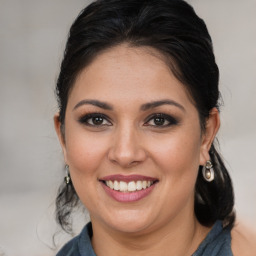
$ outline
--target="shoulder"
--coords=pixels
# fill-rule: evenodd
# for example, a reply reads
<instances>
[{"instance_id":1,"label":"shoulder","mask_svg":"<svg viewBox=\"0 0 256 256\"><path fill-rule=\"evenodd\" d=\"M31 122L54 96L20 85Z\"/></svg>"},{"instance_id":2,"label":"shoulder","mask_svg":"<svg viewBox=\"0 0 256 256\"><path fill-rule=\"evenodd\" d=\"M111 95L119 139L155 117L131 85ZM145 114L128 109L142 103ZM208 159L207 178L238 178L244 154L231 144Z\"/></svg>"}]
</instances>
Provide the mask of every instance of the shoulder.
<instances>
[{"instance_id":1,"label":"shoulder","mask_svg":"<svg viewBox=\"0 0 256 256\"><path fill-rule=\"evenodd\" d=\"M80 255L78 247L78 237L79 236L75 237L63 246L59 252L58 252L56 256L76 256L74 255L78 256Z\"/></svg>"},{"instance_id":2,"label":"shoulder","mask_svg":"<svg viewBox=\"0 0 256 256\"><path fill-rule=\"evenodd\" d=\"M56 256L96 256L91 244L92 230L92 226L90 222L86 224L79 235L75 237L62 247L62 249L58 252Z\"/></svg>"},{"instance_id":3,"label":"shoulder","mask_svg":"<svg viewBox=\"0 0 256 256\"><path fill-rule=\"evenodd\" d=\"M241 256L239 255L248 256L254 256L256 251L256 230L253 230L249 228L244 224L239 222L238 224L237 222L231 232L231 236L232 240L231 241L231 245L234 256Z\"/></svg>"},{"instance_id":4,"label":"shoulder","mask_svg":"<svg viewBox=\"0 0 256 256\"><path fill-rule=\"evenodd\" d=\"M194 256L210 256L208 255L215 256L220 256L220 255L224 256L229 256L233 255L231 249L231 238L230 229L224 229L223 226L222 221L219 220L215 222L215 223L212 227L209 232L196 251L193 255Z\"/></svg>"}]
</instances>

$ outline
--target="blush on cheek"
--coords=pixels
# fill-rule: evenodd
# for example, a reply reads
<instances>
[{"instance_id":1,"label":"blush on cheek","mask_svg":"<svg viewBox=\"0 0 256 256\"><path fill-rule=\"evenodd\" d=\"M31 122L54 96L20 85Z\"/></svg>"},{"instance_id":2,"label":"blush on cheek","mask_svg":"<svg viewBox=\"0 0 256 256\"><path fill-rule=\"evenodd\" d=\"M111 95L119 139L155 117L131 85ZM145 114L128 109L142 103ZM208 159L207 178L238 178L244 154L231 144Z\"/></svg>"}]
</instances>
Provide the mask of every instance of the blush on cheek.
<instances>
[{"instance_id":1,"label":"blush on cheek","mask_svg":"<svg viewBox=\"0 0 256 256\"><path fill-rule=\"evenodd\" d=\"M90 143L89 144L90 140L83 141L79 140L73 140L72 142L67 145L67 155L68 161L72 170L78 175L82 177L83 176L90 175L90 173L95 173L100 163L102 163L102 159L104 159L104 155L105 153L103 149L103 147L99 147L96 143Z\"/></svg>"},{"instance_id":2,"label":"blush on cheek","mask_svg":"<svg viewBox=\"0 0 256 256\"><path fill-rule=\"evenodd\" d=\"M182 140L178 141L179 140L172 141L167 144L161 147L155 148L155 156L158 156L157 163L161 163L162 165L161 169L167 171L168 175L172 175L172 176L177 178L192 179L197 176L197 174L200 158L200 149L199 145L198 140L195 139L192 143L182 143Z\"/></svg>"}]
</instances>

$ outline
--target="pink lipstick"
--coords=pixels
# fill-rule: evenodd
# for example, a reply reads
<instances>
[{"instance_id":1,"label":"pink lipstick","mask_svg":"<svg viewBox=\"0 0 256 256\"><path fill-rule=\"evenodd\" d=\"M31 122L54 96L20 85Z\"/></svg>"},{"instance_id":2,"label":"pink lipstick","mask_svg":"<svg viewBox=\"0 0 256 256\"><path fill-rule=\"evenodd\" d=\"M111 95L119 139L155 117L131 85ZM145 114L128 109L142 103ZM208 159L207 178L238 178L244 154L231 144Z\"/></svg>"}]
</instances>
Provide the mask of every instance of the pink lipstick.
<instances>
[{"instance_id":1,"label":"pink lipstick","mask_svg":"<svg viewBox=\"0 0 256 256\"><path fill-rule=\"evenodd\" d=\"M130 175L126 176L117 174L119 175L114 175L106 176L98 180L102 183L103 188L107 194L115 200L119 202L132 202L137 201L145 197L151 193L155 187L155 185L158 181L158 179L152 177L139 175Z\"/></svg>"}]
</instances>

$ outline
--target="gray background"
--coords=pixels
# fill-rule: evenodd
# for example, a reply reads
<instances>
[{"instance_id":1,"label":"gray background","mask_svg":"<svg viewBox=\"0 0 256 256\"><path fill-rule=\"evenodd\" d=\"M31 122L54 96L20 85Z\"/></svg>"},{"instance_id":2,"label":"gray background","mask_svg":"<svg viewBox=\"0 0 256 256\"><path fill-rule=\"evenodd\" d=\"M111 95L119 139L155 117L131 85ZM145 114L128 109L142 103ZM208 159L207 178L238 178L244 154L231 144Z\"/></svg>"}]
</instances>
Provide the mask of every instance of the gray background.
<instances>
[{"instance_id":1,"label":"gray background","mask_svg":"<svg viewBox=\"0 0 256 256\"><path fill-rule=\"evenodd\" d=\"M2 250L6 255L17 256L28 256L55 255L52 245L52 236L57 229L53 215L54 211L53 202L58 185L63 179L62 167L63 163L61 152L53 127L53 116L57 109L54 94L54 87L69 27L80 10L86 5L87 1L72 0L0 0L0 173L0 256ZM205 20L213 39L216 57L221 73L220 85L225 105L222 109L222 125L219 137L222 152L234 182L236 197L236 207L239 219L256 227L256 169L255 165L256 153L256 17L256 0L190 0L199 15ZM57 242L59 246L69 237L62 235L57 235Z\"/></svg>"}]
</instances>

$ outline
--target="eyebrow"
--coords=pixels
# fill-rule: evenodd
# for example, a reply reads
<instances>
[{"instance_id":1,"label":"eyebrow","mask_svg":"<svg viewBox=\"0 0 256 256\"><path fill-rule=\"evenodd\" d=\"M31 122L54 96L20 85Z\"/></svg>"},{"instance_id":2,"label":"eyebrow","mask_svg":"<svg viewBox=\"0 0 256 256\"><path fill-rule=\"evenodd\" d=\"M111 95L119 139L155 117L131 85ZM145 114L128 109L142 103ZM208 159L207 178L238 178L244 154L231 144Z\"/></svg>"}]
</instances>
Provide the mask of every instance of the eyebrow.
<instances>
[{"instance_id":1,"label":"eyebrow","mask_svg":"<svg viewBox=\"0 0 256 256\"><path fill-rule=\"evenodd\" d=\"M154 101L141 105L140 110L145 111L154 108L164 105L171 105L175 106L179 108L183 111L185 112L185 108L180 104L175 101L167 99L163 99L165 100ZM78 102L73 109L74 110L83 105L93 105L106 110L113 110L113 107L109 104L108 103L96 100L83 100L79 102Z\"/></svg>"},{"instance_id":2,"label":"eyebrow","mask_svg":"<svg viewBox=\"0 0 256 256\"><path fill-rule=\"evenodd\" d=\"M73 109L74 110L83 105L87 105L87 104L96 106L103 109L109 110L113 110L113 107L107 103L101 101L95 100L83 100L79 102L78 102Z\"/></svg>"},{"instance_id":3,"label":"eyebrow","mask_svg":"<svg viewBox=\"0 0 256 256\"><path fill-rule=\"evenodd\" d=\"M179 108L183 111L185 112L185 108L180 104L175 101L167 99L162 100L156 101L155 101L147 103L142 105L140 109L143 111L144 111L154 108L164 105L171 105L175 106Z\"/></svg>"}]
</instances>

